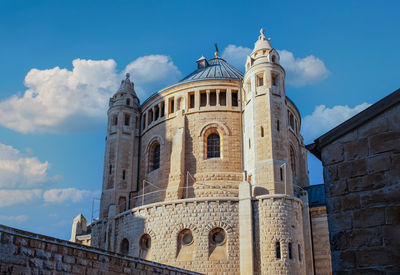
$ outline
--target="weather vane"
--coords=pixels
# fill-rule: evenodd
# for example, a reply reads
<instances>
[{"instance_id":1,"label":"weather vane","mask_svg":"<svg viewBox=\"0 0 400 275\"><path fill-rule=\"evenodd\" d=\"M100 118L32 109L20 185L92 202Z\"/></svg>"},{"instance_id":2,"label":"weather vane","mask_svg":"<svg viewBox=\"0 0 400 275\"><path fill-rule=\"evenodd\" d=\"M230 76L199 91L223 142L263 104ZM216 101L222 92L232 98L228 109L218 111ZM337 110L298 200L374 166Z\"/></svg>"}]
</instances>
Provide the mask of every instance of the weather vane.
<instances>
[{"instance_id":1,"label":"weather vane","mask_svg":"<svg viewBox=\"0 0 400 275\"><path fill-rule=\"evenodd\" d=\"M215 45L216 52L215 53L216 58L217 57L219 53L218 47L217 43L213 44Z\"/></svg>"}]
</instances>

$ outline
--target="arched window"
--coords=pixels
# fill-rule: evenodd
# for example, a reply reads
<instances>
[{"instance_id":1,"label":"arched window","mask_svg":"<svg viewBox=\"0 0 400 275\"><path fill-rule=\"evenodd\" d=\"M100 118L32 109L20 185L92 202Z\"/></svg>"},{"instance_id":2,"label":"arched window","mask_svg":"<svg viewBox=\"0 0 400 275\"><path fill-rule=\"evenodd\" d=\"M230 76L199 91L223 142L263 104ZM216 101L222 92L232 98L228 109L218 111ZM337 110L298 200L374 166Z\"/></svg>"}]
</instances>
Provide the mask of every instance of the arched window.
<instances>
[{"instance_id":1,"label":"arched window","mask_svg":"<svg viewBox=\"0 0 400 275\"><path fill-rule=\"evenodd\" d=\"M125 238L121 241L120 250L121 254L127 255L129 252L129 241Z\"/></svg>"},{"instance_id":2,"label":"arched window","mask_svg":"<svg viewBox=\"0 0 400 275\"><path fill-rule=\"evenodd\" d=\"M275 247L276 253L276 257L277 259L281 259L281 248L279 240L278 243L277 241Z\"/></svg>"},{"instance_id":3,"label":"arched window","mask_svg":"<svg viewBox=\"0 0 400 275\"><path fill-rule=\"evenodd\" d=\"M128 99L130 98L126 99L126 105L128 105L129 107L130 103L130 99Z\"/></svg>"},{"instance_id":4,"label":"arched window","mask_svg":"<svg viewBox=\"0 0 400 275\"><path fill-rule=\"evenodd\" d=\"M296 165L295 160L296 162L295 157L295 152L292 146L290 146L290 162L293 175L296 175Z\"/></svg>"},{"instance_id":5,"label":"arched window","mask_svg":"<svg viewBox=\"0 0 400 275\"><path fill-rule=\"evenodd\" d=\"M274 55L272 55L272 63L276 63L276 56Z\"/></svg>"},{"instance_id":6,"label":"arched window","mask_svg":"<svg viewBox=\"0 0 400 275\"><path fill-rule=\"evenodd\" d=\"M185 229L181 231L178 236L178 244L183 246L187 246L192 244L193 242L193 237L192 233L190 229Z\"/></svg>"},{"instance_id":7,"label":"arched window","mask_svg":"<svg viewBox=\"0 0 400 275\"><path fill-rule=\"evenodd\" d=\"M211 133L207 138L207 159L210 158L219 158L220 156L220 136L216 133Z\"/></svg>"},{"instance_id":8,"label":"arched window","mask_svg":"<svg viewBox=\"0 0 400 275\"><path fill-rule=\"evenodd\" d=\"M211 243L217 246L220 246L224 244L226 239L226 234L224 230L225 229L219 228L215 228L209 233L210 241Z\"/></svg>"},{"instance_id":9,"label":"arched window","mask_svg":"<svg viewBox=\"0 0 400 275\"><path fill-rule=\"evenodd\" d=\"M145 259L149 259L150 258L151 242L151 238L149 234L143 234L139 241L139 258Z\"/></svg>"},{"instance_id":10,"label":"arched window","mask_svg":"<svg viewBox=\"0 0 400 275\"><path fill-rule=\"evenodd\" d=\"M149 152L149 171L152 171L158 169L160 166L160 144L157 142L155 142L151 147L151 148Z\"/></svg>"}]
</instances>

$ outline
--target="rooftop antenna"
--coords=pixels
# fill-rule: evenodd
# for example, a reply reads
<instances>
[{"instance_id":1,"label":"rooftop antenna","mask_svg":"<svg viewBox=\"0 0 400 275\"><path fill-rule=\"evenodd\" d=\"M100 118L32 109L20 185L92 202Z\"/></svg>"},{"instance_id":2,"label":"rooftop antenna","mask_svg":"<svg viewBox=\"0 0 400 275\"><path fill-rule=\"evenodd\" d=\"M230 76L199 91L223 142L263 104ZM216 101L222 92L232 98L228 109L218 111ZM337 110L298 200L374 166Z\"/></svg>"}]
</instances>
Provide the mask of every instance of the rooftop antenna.
<instances>
[{"instance_id":1,"label":"rooftop antenna","mask_svg":"<svg viewBox=\"0 0 400 275\"><path fill-rule=\"evenodd\" d=\"M215 53L215 57L218 57L219 56L219 52L217 43L213 44L215 45L215 49L216 49Z\"/></svg>"}]
</instances>

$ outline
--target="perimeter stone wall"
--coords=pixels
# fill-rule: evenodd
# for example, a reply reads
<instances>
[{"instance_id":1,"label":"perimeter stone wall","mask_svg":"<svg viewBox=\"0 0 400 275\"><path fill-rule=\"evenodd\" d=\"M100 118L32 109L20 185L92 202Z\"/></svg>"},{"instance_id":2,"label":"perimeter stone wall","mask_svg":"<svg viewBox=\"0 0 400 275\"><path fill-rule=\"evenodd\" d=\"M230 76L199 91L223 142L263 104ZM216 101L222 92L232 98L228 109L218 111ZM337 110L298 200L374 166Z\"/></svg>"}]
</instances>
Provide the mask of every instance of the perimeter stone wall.
<instances>
[{"instance_id":1,"label":"perimeter stone wall","mask_svg":"<svg viewBox=\"0 0 400 275\"><path fill-rule=\"evenodd\" d=\"M148 261L136 258L128 257L107 251L97 249L46 236L36 234L0 225L0 274L102 274L106 275L129 274L141 275L158 274L178 275L189 274L200 274L185 270Z\"/></svg>"},{"instance_id":2,"label":"perimeter stone wall","mask_svg":"<svg viewBox=\"0 0 400 275\"><path fill-rule=\"evenodd\" d=\"M326 197L330 236L330 241L332 245L332 258L333 272L348 272L352 274L400 274L400 149L400 105L397 104L361 126L355 129L326 146L322 148L321 154L324 168L324 180L326 188Z\"/></svg>"}]
</instances>

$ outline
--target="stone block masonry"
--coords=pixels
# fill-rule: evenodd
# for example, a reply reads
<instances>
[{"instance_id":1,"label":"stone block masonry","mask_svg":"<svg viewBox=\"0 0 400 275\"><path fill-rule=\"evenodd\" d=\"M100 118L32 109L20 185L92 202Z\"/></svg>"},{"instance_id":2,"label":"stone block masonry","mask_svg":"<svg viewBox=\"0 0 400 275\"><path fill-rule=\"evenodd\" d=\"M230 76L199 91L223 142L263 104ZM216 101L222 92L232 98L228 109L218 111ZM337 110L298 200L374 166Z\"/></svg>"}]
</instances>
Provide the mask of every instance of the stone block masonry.
<instances>
[{"instance_id":1,"label":"stone block masonry","mask_svg":"<svg viewBox=\"0 0 400 275\"><path fill-rule=\"evenodd\" d=\"M0 225L0 274L105 274L109 275L118 274L133 274L137 275L158 274L174 275L193 274L201 274L169 266L122 255L54 238L24 231Z\"/></svg>"}]
</instances>

